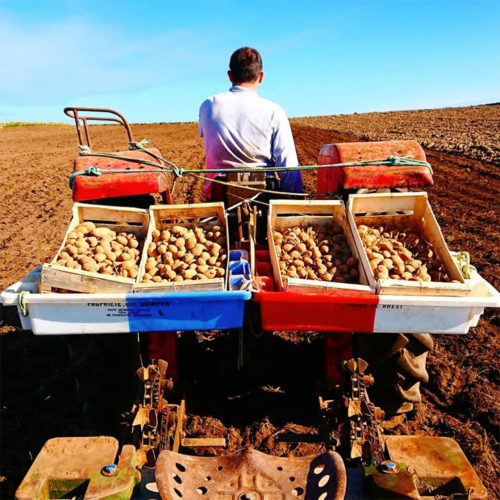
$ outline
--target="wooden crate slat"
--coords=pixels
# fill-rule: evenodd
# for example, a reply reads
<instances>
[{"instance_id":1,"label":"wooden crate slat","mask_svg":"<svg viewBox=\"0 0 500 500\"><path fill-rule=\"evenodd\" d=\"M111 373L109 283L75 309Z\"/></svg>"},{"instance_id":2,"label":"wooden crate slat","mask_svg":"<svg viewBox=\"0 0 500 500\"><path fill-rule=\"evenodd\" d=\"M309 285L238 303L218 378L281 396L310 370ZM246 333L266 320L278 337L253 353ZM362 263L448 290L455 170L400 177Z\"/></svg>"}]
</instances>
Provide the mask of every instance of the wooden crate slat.
<instances>
[{"instance_id":1,"label":"wooden crate slat","mask_svg":"<svg viewBox=\"0 0 500 500\"><path fill-rule=\"evenodd\" d=\"M148 225L150 219L145 219L143 213L148 211L133 208L123 207L116 207L74 203L73 213L78 215L78 219L82 221L99 221L101 220L110 222L114 225L132 225L129 223L144 225L144 224ZM113 216L111 220L109 219L110 209L112 209Z\"/></svg>"},{"instance_id":2,"label":"wooden crate slat","mask_svg":"<svg viewBox=\"0 0 500 500\"><path fill-rule=\"evenodd\" d=\"M357 251L358 257L367 279L370 286L378 292L380 288L379 283L375 278L370 266L369 260L366 254L364 246L357 232L357 226L352 213L350 209L347 214L347 218L351 229L351 233L353 236L354 244Z\"/></svg>"},{"instance_id":3,"label":"wooden crate slat","mask_svg":"<svg viewBox=\"0 0 500 500\"><path fill-rule=\"evenodd\" d=\"M439 225L432 210L427 210L424 214L422 222L423 236L434 244L434 247L441 261L447 270L452 280L457 280L463 283L464 279L455 261L452 257Z\"/></svg>"},{"instance_id":4,"label":"wooden crate slat","mask_svg":"<svg viewBox=\"0 0 500 500\"><path fill-rule=\"evenodd\" d=\"M189 280L181 282L170 282L148 283L137 283L135 286L135 292L164 292L168 293L171 292L193 292L224 291L224 281L221 277L216 279L209 279L201 281L195 280Z\"/></svg>"},{"instance_id":5,"label":"wooden crate slat","mask_svg":"<svg viewBox=\"0 0 500 500\"><path fill-rule=\"evenodd\" d=\"M353 195L349 196L348 210L353 212L355 216L359 214L391 212L416 212L421 216L427 204L427 193L423 192L421 193L376 193ZM418 196L408 196L408 194L413 195Z\"/></svg>"},{"instance_id":6,"label":"wooden crate slat","mask_svg":"<svg viewBox=\"0 0 500 500\"><path fill-rule=\"evenodd\" d=\"M226 219L224 205L222 202L216 202L212 203L204 203L184 205L156 205L150 209L151 216L153 217L156 224L162 220L172 218L180 220L193 219L199 219L216 216L222 221Z\"/></svg>"},{"instance_id":7,"label":"wooden crate slat","mask_svg":"<svg viewBox=\"0 0 500 500\"><path fill-rule=\"evenodd\" d=\"M270 211L271 221L274 225L279 215L288 215L305 216L313 214L317 215L322 214L326 216L336 213L342 213L343 202L335 200L318 200L308 201L286 200L270 200Z\"/></svg>"},{"instance_id":8,"label":"wooden crate slat","mask_svg":"<svg viewBox=\"0 0 500 500\"><path fill-rule=\"evenodd\" d=\"M97 273L91 273L87 271L71 269L66 268L62 266L55 265L51 267L42 268L40 289L42 293L51 292L55 289L67 290L85 293L109 293L130 292L133 284L134 280L116 276L112 277L117 279L110 280L107 275L96 276Z\"/></svg>"}]
</instances>

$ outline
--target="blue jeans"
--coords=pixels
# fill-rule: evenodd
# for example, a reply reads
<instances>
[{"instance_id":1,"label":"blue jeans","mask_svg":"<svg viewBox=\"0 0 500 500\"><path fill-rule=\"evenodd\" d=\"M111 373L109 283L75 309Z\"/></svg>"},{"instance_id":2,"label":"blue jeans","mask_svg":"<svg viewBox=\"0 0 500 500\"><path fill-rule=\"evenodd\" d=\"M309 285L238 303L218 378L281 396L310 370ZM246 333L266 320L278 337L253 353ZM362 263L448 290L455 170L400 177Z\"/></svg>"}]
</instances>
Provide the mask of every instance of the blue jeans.
<instances>
[{"instance_id":1,"label":"blue jeans","mask_svg":"<svg viewBox=\"0 0 500 500\"><path fill-rule=\"evenodd\" d=\"M303 186L302 179L300 171L290 171L286 172L279 172L278 175L280 177L279 186L279 190L284 192L299 193L303 193Z\"/></svg>"}]
</instances>

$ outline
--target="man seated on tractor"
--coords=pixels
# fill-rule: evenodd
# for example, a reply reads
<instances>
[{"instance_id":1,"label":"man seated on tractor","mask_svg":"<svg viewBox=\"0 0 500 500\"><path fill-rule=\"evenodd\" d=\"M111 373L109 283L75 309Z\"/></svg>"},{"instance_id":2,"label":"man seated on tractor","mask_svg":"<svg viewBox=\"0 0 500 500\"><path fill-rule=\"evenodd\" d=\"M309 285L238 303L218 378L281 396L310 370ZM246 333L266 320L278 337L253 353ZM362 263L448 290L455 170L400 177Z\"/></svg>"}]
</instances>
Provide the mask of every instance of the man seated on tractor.
<instances>
[{"instance_id":1,"label":"man seated on tractor","mask_svg":"<svg viewBox=\"0 0 500 500\"><path fill-rule=\"evenodd\" d=\"M204 140L206 169L230 169L236 167L297 166L298 161L290 125L284 110L276 104L257 95L258 87L263 79L262 60L258 51L249 47L244 47L235 51L230 58L228 76L233 85L228 92L218 94L207 99L201 105L199 115L199 134ZM304 192L300 171L281 172L277 175L279 191L298 193ZM207 181L205 188L207 199L213 201L220 201L224 199L224 185ZM207 177L216 178L217 174L209 173Z\"/></svg>"}]
</instances>

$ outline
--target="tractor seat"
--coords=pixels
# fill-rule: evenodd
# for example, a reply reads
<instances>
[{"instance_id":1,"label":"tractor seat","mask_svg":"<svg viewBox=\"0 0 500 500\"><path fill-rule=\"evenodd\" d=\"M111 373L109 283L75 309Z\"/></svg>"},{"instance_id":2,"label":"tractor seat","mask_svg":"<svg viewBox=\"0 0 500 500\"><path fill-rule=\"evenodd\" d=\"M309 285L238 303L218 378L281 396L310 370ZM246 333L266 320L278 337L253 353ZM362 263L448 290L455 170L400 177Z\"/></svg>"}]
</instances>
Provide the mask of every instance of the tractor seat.
<instances>
[{"instance_id":1,"label":"tractor seat","mask_svg":"<svg viewBox=\"0 0 500 500\"><path fill-rule=\"evenodd\" d=\"M303 498L327 498L331 500L340 500L344 498L346 489L346 471L341 457L335 452L327 452L317 456L281 458L270 455L248 448L225 456L211 457L190 456L162 450L156 464L155 475L160 494L163 499L190 499L199 498L231 500Z\"/></svg>"}]
</instances>

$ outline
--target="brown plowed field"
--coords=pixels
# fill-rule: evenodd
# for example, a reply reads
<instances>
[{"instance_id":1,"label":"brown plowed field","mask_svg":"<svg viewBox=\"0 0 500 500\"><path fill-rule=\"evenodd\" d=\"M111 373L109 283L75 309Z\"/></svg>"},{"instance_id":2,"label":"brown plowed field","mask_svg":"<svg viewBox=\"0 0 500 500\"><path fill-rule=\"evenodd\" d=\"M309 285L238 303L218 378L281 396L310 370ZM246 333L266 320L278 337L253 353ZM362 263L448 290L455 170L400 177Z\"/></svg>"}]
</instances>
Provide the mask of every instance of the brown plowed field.
<instances>
[{"instance_id":1,"label":"brown plowed field","mask_svg":"<svg viewBox=\"0 0 500 500\"><path fill-rule=\"evenodd\" d=\"M350 134L364 140L382 140L415 139L427 149L461 155L487 162L500 164L500 103L489 105L407 111L396 111L380 113L369 113L312 117L292 119L293 124L305 125L316 128Z\"/></svg>"},{"instance_id":2,"label":"brown plowed field","mask_svg":"<svg viewBox=\"0 0 500 500\"><path fill-rule=\"evenodd\" d=\"M66 341L59 337L34 337L17 329L14 315L4 314L1 327L1 398L0 489L2 498L12 498L15 489L45 440L53 436L116 433L119 412L127 409L131 400L126 379L101 378L101 372L91 373L96 386L87 390L82 406L75 410L72 395L76 389L72 378L78 367L67 367ZM500 497L498 474L500 467L499 429L500 375L498 317L495 311L489 310L467 336L434 336L436 347L429 360L430 381L423 390L424 401L407 421L392 421L393 431L448 436L456 439L489 489L492 497ZM72 201L67 183L76 149L76 134L71 126L25 127L0 130L0 194L3 198L0 221L0 289L20 278L30 269L52 257L57 249L70 219ZM496 287L500 287L499 230L499 170L492 162L498 157L473 159L452 148L452 154L431 150L426 152L434 169L436 186L430 190L430 200L451 250L468 250L481 274ZM273 408L269 412L269 421L255 409L246 419L236 418L224 423L216 418L203 419L196 414L219 417L218 413L193 407L187 430L192 434L226 435L232 448L250 443L263 451L279 454L287 453L306 454L314 450L306 443L292 450L273 438L280 429L296 433L315 432L310 415L275 418ZM359 136L372 139L387 137L387 113L379 115L381 124L377 130L375 113L369 115L370 133L363 133L362 115L341 118L342 126L337 124L339 117L293 119L293 130L301 164L315 163L320 146L326 143L355 140ZM166 158L185 168L203 166L203 149L194 123L183 124L137 125L132 126L135 138L150 137ZM117 127L95 127L95 150L124 149L125 137ZM174 202L203 201L202 184L186 178L177 183ZM114 370L129 355L123 351L118 337L108 342L110 365ZM421 118L412 112L400 112L397 127L410 137ZM481 115L471 111L465 133L485 134ZM446 127L447 141L465 143L463 129ZM498 151L498 123L489 122L493 129L491 151ZM457 120L455 110L438 110L449 125ZM304 176L307 190L314 191L316 175L309 173ZM498 106L483 107L486 121L499 110ZM94 355L93 344L81 340L81 350ZM282 396L266 394L266 402Z\"/></svg>"}]
</instances>

